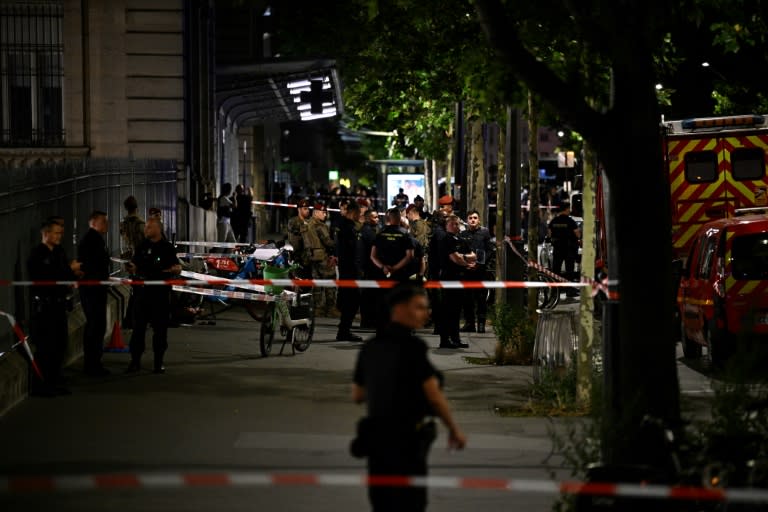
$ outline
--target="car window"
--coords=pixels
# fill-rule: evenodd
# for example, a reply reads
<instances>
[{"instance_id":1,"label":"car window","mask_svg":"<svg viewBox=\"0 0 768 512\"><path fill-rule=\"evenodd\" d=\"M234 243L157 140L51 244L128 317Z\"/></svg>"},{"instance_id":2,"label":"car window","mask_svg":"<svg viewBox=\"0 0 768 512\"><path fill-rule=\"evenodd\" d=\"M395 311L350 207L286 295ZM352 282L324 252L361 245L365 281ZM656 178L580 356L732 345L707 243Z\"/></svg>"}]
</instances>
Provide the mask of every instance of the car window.
<instances>
[{"instance_id":1,"label":"car window","mask_svg":"<svg viewBox=\"0 0 768 512\"><path fill-rule=\"evenodd\" d=\"M765 174L765 154L763 148L739 148L732 151L730 156L731 160L733 178L737 180L760 180L764 178Z\"/></svg>"},{"instance_id":2,"label":"car window","mask_svg":"<svg viewBox=\"0 0 768 512\"><path fill-rule=\"evenodd\" d=\"M761 280L768 279L768 233L755 233L757 234L744 235L734 238L732 242L732 271L734 279L745 280Z\"/></svg>"},{"instance_id":3,"label":"car window","mask_svg":"<svg viewBox=\"0 0 768 512\"><path fill-rule=\"evenodd\" d=\"M702 240L702 248L700 253L698 271L698 277L704 279L708 279L711 273L712 263L714 261L716 248L717 247L718 233L715 232L708 235Z\"/></svg>"},{"instance_id":4,"label":"car window","mask_svg":"<svg viewBox=\"0 0 768 512\"><path fill-rule=\"evenodd\" d=\"M715 152L711 151L701 151L699 152L690 152L685 154L685 174L686 180L690 183L702 183L713 182L718 178L717 161L717 156Z\"/></svg>"}]
</instances>

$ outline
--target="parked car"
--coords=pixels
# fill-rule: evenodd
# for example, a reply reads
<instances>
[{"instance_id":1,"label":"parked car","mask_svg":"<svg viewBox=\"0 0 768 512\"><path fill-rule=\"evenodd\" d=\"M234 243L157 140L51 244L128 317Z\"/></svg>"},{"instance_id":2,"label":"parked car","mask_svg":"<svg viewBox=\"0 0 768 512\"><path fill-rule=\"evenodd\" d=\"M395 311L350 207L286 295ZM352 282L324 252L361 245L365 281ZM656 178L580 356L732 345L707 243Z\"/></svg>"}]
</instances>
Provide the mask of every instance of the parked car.
<instances>
[{"instance_id":1,"label":"parked car","mask_svg":"<svg viewBox=\"0 0 768 512\"><path fill-rule=\"evenodd\" d=\"M703 225L697 232L683 270L677 296L677 303L682 326L682 339L685 356L693 358L701 355L703 347L707 346L713 365L722 366L735 351L740 339L768 336L768 216L763 214L737 217L713 221Z\"/></svg>"}]
</instances>

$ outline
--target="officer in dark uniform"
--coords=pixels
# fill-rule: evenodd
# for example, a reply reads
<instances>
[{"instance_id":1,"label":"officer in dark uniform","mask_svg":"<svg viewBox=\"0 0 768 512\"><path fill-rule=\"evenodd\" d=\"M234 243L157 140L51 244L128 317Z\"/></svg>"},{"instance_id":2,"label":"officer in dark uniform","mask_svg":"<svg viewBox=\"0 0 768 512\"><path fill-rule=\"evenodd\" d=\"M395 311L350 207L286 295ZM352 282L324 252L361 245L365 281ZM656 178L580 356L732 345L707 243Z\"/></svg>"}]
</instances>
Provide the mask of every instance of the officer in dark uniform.
<instances>
[{"instance_id":1,"label":"officer in dark uniform","mask_svg":"<svg viewBox=\"0 0 768 512\"><path fill-rule=\"evenodd\" d=\"M380 274L380 278L384 278L403 282L409 280L409 263L414 259L414 249L412 240L409 234L401 225L401 211L397 208L393 208L387 211L387 225L377 234L370 257Z\"/></svg>"},{"instance_id":2,"label":"officer in dark uniform","mask_svg":"<svg viewBox=\"0 0 768 512\"><path fill-rule=\"evenodd\" d=\"M466 443L465 436L454 422L446 399L440 388L440 376L428 359L426 343L411 333L423 327L428 317L428 302L423 288L405 284L393 289L388 298L388 324L372 339L365 344L359 354L354 372L353 401L367 404L365 453L367 453L369 474L378 476L397 475L425 476L427 472L427 457L433 437L434 422L425 418L437 415L449 430L448 448L462 449ZM424 511L427 504L426 487L392 487L370 486L369 497L374 511Z\"/></svg>"},{"instance_id":3,"label":"officer in dark uniform","mask_svg":"<svg viewBox=\"0 0 768 512\"><path fill-rule=\"evenodd\" d=\"M446 237L445 224L446 214L441 210L436 210L432 215L430 240L427 250L427 271L429 280L439 280L441 272L441 258ZM442 303L443 303L442 290L438 288L431 288L429 292L431 307L431 321L434 327L433 334L439 334L439 328Z\"/></svg>"},{"instance_id":4,"label":"officer in dark uniform","mask_svg":"<svg viewBox=\"0 0 768 512\"><path fill-rule=\"evenodd\" d=\"M374 279L378 276L377 269L370 258L371 251L375 241L376 236L380 229L378 221L378 213L374 210L367 210L364 215L364 220L360 232L362 251L361 256L364 279ZM361 300L360 304L361 328L375 328L376 324L376 289L365 288L360 291Z\"/></svg>"},{"instance_id":5,"label":"officer in dark uniform","mask_svg":"<svg viewBox=\"0 0 768 512\"><path fill-rule=\"evenodd\" d=\"M90 376L105 376L112 373L102 366L102 349L106 330L107 288L103 286L86 285L79 288L79 294L81 303L86 320L83 342L84 362L84 372ZM82 279L90 281L104 281L109 279L110 256L103 236L107 231L108 221L106 212L96 210L89 216L89 229L79 243L77 258L81 265Z\"/></svg>"},{"instance_id":6,"label":"officer in dark uniform","mask_svg":"<svg viewBox=\"0 0 768 512\"><path fill-rule=\"evenodd\" d=\"M458 237L460 221L457 215L449 215L446 220L446 237L442 246L441 269L440 279L449 281L453 280L457 281L463 278L465 271L474 269L476 265L476 256L465 240ZM443 289L444 302L440 317L439 333L440 337L440 348L468 348L468 344L461 342L459 329L462 303L463 289Z\"/></svg>"},{"instance_id":7,"label":"officer in dark uniform","mask_svg":"<svg viewBox=\"0 0 768 512\"><path fill-rule=\"evenodd\" d=\"M550 223L548 227L548 234L551 238L553 250L552 267L552 271L563 276L566 280L574 280L575 276L575 263L578 256L578 246L581 235L580 231L576 222L570 215L570 207L568 203L561 203L559 206L559 213ZM567 295L571 296L579 294L574 290L569 288ZM563 263L565 266L565 273L562 272Z\"/></svg>"},{"instance_id":8,"label":"officer in dark uniform","mask_svg":"<svg viewBox=\"0 0 768 512\"><path fill-rule=\"evenodd\" d=\"M337 262L340 279L360 279L362 272L360 230L358 223L360 208L356 202L349 202L339 223L336 239ZM361 337L352 333L351 329L355 315L360 304L360 294L358 288L340 287L337 294L337 306L340 312L340 319L336 341L362 341Z\"/></svg>"},{"instance_id":9,"label":"officer in dark uniform","mask_svg":"<svg viewBox=\"0 0 768 512\"><path fill-rule=\"evenodd\" d=\"M61 372L68 344L68 322L67 315L69 287L61 285L54 286L32 286L31 291L31 319L30 332L31 340L35 347L35 357L43 377L42 381L35 375L31 381L31 394L49 397L71 393L63 384ZM27 264L30 279L40 281L71 281L75 279L75 272L79 272L79 262L68 262L64 251L60 244L64 230L63 225L51 217L41 225L41 243L32 249Z\"/></svg>"},{"instance_id":10,"label":"officer in dark uniform","mask_svg":"<svg viewBox=\"0 0 768 512\"><path fill-rule=\"evenodd\" d=\"M130 342L131 360L127 372L138 372L141 368L141 357L145 349L145 336L148 323L152 324L153 333L154 373L165 373L165 368L163 364L164 354L167 349L167 333L170 311L170 296L171 286L159 285L134 286L136 305L134 313L134 327ZM174 278L181 272L181 266L178 260L174 246L163 237L163 226L161 221L150 217L145 224L145 239L136 250L132 260L127 266L130 273L140 279L149 280L162 280Z\"/></svg>"}]
</instances>

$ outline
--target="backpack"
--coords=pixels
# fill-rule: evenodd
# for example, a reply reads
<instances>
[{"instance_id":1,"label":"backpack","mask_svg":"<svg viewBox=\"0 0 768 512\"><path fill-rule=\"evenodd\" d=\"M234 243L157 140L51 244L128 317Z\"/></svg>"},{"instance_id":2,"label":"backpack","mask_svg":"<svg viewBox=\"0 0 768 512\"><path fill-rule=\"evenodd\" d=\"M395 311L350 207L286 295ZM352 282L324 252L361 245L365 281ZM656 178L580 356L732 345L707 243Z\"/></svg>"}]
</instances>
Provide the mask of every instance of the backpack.
<instances>
[{"instance_id":1,"label":"backpack","mask_svg":"<svg viewBox=\"0 0 768 512\"><path fill-rule=\"evenodd\" d=\"M120 224L120 231L124 244L123 255L132 255L138 246L144 239L144 228L145 222L140 217L131 215L125 218Z\"/></svg>"}]
</instances>

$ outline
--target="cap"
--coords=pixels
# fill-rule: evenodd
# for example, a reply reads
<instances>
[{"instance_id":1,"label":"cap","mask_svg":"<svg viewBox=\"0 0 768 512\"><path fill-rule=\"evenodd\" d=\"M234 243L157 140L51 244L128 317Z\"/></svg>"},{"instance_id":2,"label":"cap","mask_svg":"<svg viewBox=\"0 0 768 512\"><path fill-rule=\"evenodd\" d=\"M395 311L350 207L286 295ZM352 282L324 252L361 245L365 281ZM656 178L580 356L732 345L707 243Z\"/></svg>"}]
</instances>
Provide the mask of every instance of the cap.
<instances>
[{"instance_id":1,"label":"cap","mask_svg":"<svg viewBox=\"0 0 768 512\"><path fill-rule=\"evenodd\" d=\"M452 205L453 201L453 200L452 196L448 195L444 195L438 200L439 205Z\"/></svg>"},{"instance_id":2,"label":"cap","mask_svg":"<svg viewBox=\"0 0 768 512\"><path fill-rule=\"evenodd\" d=\"M306 207L306 208L310 207L310 201L306 199L302 199L298 201L297 206L298 208L302 208Z\"/></svg>"},{"instance_id":3,"label":"cap","mask_svg":"<svg viewBox=\"0 0 768 512\"><path fill-rule=\"evenodd\" d=\"M414 198L414 202L420 201L423 202L424 200L424 198L422 196L418 195Z\"/></svg>"},{"instance_id":4,"label":"cap","mask_svg":"<svg viewBox=\"0 0 768 512\"><path fill-rule=\"evenodd\" d=\"M327 206L322 202L319 201L315 203L314 208L315 211L327 211Z\"/></svg>"}]
</instances>

